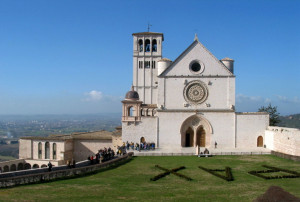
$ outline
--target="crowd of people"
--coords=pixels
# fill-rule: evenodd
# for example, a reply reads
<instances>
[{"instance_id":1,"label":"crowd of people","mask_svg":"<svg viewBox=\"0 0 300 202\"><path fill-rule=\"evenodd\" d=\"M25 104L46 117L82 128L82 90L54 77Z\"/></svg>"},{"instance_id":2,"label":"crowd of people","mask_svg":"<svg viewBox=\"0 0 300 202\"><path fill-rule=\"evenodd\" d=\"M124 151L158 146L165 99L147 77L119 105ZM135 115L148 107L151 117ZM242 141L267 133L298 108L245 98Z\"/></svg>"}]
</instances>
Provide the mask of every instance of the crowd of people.
<instances>
[{"instance_id":1,"label":"crowd of people","mask_svg":"<svg viewBox=\"0 0 300 202\"><path fill-rule=\"evenodd\" d=\"M88 160L90 160L91 164L95 164L107 161L113 159L115 156L115 152L109 147L108 149L106 148L98 150L98 152L94 155L96 156L91 155L93 156L88 156Z\"/></svg>"},{"instance_id":2,"label":"crowd of people","mask_svg":"<svg viewBox=\"0 0 300 202\"><path fill-rule=\"evenodd\" d=\"M138 150L136 151L147 150L145 151L150 150L155 150L155 143L140 142L142 143L138 144L140 143L135 143L131 142L130 144L127 140L126 144L124 141L123 146L128 150Z\"/></svg>"}]
</instances>

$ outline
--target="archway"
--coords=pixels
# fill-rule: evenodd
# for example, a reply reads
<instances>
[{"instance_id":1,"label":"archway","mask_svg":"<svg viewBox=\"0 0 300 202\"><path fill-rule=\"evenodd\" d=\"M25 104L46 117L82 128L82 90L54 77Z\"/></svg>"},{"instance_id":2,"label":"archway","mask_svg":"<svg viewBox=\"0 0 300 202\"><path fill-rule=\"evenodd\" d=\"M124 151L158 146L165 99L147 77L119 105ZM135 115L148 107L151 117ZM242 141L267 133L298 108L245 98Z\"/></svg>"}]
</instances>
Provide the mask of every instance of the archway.
<instances>
[{"instance_id":1,"label":"archway","mask_svg":"<svg viewBox=\"0 0 300 202\"><path fill-rule=\"evenodd\" d=\"M44 168L48 166L44 164L40 166L42 167L40 168Z\"/></svg>"},{"instance_id":2,"label":"archway","mask_svg":"<svg viewBox=\"0 0 300 202\"><path fill-rule=\"evenodd\" d=\"M26 169L24 170L31 169L31 164L27 163L24 165L24 169Z\"/></svg>"},{"instance_id":3,"label":"archway","mask_svg":"<svg viewBox=\"0 0 300 202\"><path fill-rule=\"evenodd\" d=\"M194 132L192 128L190 127L186 130L184 139L183 144L182 146L185 147L191 147L193 146L194 138Z\"/></svg>"},{"instance_id":4,"label":"archway","mask_svg":"<svg viewBox=\"0 0 300 202\"><path fill-rule=\"evenodd\" d=\"M14 164L13 163L10 167L10 171L16 171L16 165Z\"/></svg>"},{"instance_id":5,"label":"archway","mask_svg":"<svg viewBox=\"0 0 300 202\"><path fill-rule=\"evenodd\" d=\"M35 164L31 167L34 169L39 168L39 165L37 164Z\"/></svg>"},{"instance_id":6,"label":"archway","mask_svg":"<svg viewBox=\"0 0 300 202\"><path fill-rule=\"evenodd\" d=\"M206 140L205 135L206 137L205 130L204 131L203 126L200 126L197 130L196 145L196 146L205 147L206 145Z\"/></svg>"},{"instance_id":7,"label":"archway","mask_svg":"<svg viewBox=\"0 0 300 202\"><path fill-rule=\"evenodd\" d=\"M196 114L198 115L193 115L189 117L183 122L180 130L181 136L181 146L184 147L188 147L197 146L203 147L210 148L211 144L211 135L213 134L213 130L211 125L209 121L205 118L200 115Z\"/></svg>"},{"instance_id":8,"label":"archway","mask_svg":"<svg viewBox=\"0 0 300 202\"><path fill-rule=\"evenodd\" d=\"M24 168L23 164L24 163L19 163L18 166L18 170L23 170L24 169L23 166Z\"/></svg>"},{"instance_id":9,"label":"archway","mask_svg":"<svg viewBox=\"0 0 300 202\"><path fill-rule=\"evenodd\" d=\"M9 172L9 166L7 165L6 164L3 168L3 172Z\"/></svg>"},{"instance_id":10,"label":"archway","mask_svg":"<svg viewBox=\"0 0 300 202\"><path fill-rule=\"evenodd\" d=\"M257 139L257 147L263 147L263 137L261 136L260 135Z\"/></svg>"}]
</instances>

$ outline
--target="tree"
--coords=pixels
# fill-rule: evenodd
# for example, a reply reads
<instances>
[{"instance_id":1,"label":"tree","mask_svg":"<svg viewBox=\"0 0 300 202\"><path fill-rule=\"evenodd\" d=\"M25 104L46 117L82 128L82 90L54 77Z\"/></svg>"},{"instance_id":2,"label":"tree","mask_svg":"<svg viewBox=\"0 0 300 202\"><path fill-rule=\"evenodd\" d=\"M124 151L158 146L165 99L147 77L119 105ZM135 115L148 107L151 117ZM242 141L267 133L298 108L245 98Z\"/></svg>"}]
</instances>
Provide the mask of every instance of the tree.
<instances>
[{"instance_id":1,"label":"tree","mask_svg":"<svg viewBox=\"0 0 300 202\"><path fill-rule=\"evenodd\" d=\"M279 116L280 114L281 113L277 112L277 106L272 106L270 103L267 107L263 106L258 109L258 112L267 112L269 115L269 125L272 126L277 126L278 122L279 124L280 122Z\"/></svg>"}]
</instances>

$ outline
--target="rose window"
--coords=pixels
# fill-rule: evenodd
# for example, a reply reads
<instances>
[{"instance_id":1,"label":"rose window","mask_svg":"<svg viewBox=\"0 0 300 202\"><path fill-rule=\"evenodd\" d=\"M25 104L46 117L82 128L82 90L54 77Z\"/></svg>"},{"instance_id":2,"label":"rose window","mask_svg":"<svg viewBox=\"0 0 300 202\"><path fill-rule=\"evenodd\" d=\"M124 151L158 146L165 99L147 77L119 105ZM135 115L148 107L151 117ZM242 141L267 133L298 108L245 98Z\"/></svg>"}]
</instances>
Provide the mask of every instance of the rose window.
<instances>
[{"instance_id":1,"label":"rose window","mask_svg":"<svg viewBox=\"0 0 300 202\"><path fill-rule=\"evenodd\" d=\"M184 91L184 96L186 101L192 104L200 104L206 100L208 93L207 89L204 83L203 83L199 81L193 81L189 83L188 83L185 88Z\"/></svg>"}]
</instances>

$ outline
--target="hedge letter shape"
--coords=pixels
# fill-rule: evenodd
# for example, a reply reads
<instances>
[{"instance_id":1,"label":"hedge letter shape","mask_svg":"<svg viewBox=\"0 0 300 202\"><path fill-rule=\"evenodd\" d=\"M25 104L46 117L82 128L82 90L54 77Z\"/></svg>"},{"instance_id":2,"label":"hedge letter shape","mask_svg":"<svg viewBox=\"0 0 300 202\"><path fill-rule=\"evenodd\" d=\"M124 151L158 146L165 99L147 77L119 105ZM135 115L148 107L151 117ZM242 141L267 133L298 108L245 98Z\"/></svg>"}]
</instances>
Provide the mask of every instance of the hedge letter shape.
<instances>
[{"instance_id":1,"label":"hedge letter shape","mask_svg":"<svg viewBox=\"0 0 300 202\"><path fill-rule=\"evenodd\" d=\"M225 169L210 169L200 166L199 167L199 168L215 176L225 180L228 181L232 181L234 180L233 177L231 170L231 168L229 167L225 167ZM218 173L221 172L225 172L225 175L222 175Z\"/></svg>"},{"instance_id":2,"label":"hedge letter shape","mask_svg":"<svg viewBox=\"0 0 300 202\"><path fill-rule=\"evenodd\" d=\"M271 179L275 179L292 178L298 178L300 177L300 173L286 169L279 168L271 166L263 165L261 166L270 169L268 170L250 171L248 173L255 176L268 180ZM270 176L266 176L262 174L265 173L269 173L280 172L280 171L282 172L292 174L290 175L286 175Z\"/></svg>"},{"instance_id":3,"label":"hedge letter shape","mask_svg":"<svg viewBox=\"0 0 300 202\"><path fill-rule=\"evenodd\" d=\"M156 167L164 171L165 171L165 172L155 176L156 177L154 177L149 180L155 181L164 177L167 175L169 175L171 173L177 176L185 179L189 181L192 180L192 179L182 174L176 172L182 169L185 169L185 167L183 166L176 168L170 170L162 167L158 165L155 165L155 167Z\"/></svg>"}]
</instances>

